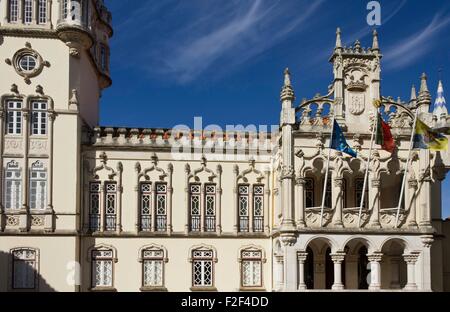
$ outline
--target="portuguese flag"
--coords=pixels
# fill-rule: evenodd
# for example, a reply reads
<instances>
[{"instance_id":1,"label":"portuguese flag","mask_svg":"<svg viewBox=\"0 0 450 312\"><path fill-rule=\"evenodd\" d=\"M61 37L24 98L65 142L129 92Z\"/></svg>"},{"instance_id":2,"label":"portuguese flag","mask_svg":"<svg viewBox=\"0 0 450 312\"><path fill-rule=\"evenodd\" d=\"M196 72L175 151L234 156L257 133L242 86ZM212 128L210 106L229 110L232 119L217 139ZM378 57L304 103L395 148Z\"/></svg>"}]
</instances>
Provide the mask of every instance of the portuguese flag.
<instances>
[{"instance_id":1,"label":"portuguese flag","mask_svg":"<svg viewBox=\"0 0 450 312\"><path fill-rule=\"evenodd\" d=\"M392 135L390 126L385 122L381 116L382 115L378 113L378 118L376 138L376 144L381 145L383 150L385 150L391 153L393 153L393 152L395 148L395 143Z\"/></svg>"}]
</instances>

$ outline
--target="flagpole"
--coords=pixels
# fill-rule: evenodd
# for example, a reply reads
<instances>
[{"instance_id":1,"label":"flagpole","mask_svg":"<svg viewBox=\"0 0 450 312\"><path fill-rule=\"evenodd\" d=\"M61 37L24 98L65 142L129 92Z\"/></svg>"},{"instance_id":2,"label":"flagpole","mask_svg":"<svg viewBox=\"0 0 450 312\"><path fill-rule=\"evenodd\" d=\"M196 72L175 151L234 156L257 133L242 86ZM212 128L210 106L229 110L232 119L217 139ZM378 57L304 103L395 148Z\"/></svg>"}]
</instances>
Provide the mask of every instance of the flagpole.
<instances>
[{"instance_id":1,"label":"flagpole","mask_svg":"<svg viewBox=\"0 0 450 312\"><path fill-rule=\"evenodd\" d=\"M415 117L413 124L411 137L410 140L410 145L409 147L407 160L403 178L401 190L398 204L396 216L396 219L394 227L397 228L400 214L401 205L404 193L406 182L409 165L409 164L411 160L411 152L413 148L415 131L419 112L419 111L418 107L416 110Z\"/></svg>"},{"instance_id":2,"label":"flagpole","mask_svg":"<svg viewBox=\"0 0 450 312\"><path fill-rule=\"evenodd\" d=\"M363 187L360 204L359 209L358 223L358 227L361 227L361 223L362 211L364 203L365 197L365 192L367 187L367 183L369 172L370 164L372 153L374 142L375 131L377 130L378 124L379 115L379 110L377 107L376 112L376 116L374 128L372 130L371 137L371 141L370 145L368 158L366 166L365 176L364 178Z\"/></svg>"},{"instance_id":3,"label":"flagpole","mask_svg":"<svg viewBox=\"0 0 450 312\"><path fill-rule=\"evenodd\" d=\"M323 221L324 207L325 203L327 186L328 180L329 170L329 166L331 154L331 148L334 132L334 126L335 118L334 109L331 123L332 131L331 129L330 144L328 152L327 162L326 169L324 185L323 194L322 196L321 209L320 224L322 228L323 225Z\"/></svg>"}]
</instances>

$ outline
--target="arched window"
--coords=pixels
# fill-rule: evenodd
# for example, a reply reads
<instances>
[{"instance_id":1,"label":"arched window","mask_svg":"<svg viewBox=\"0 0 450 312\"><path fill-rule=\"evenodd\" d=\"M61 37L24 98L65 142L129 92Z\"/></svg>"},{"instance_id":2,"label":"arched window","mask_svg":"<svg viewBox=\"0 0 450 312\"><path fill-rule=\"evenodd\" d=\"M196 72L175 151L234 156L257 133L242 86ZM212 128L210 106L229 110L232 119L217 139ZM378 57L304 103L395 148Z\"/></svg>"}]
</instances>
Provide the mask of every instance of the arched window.
<instances>
[{"instance_id":1,"label":"arched window","mask_svg":"<svg viewBox=\"0 0 450 312\"><path fill-rule=\"evenodd\" d=\"M46 24L47 22L47 0L39 0L38 5L38 24Z\"/></svg>"},{"instance_id":2,"label":"arched window","mask_svg":"<svg viewBox=\"0 0 450 312\"><path fill-rule=\"evenodd\" d=\"M214 264L217 260L215 257L215 251L209 247L205 246L206 247L199 247L191 250L192 274L192 287L197 288L214 287Z\"/></svg>"},{"instance_id":3,"label":"arched window","mask_svg":"<svg viewBox=\"0 0 450 312\"><path fill-rule=\"evenodd\" d=\"M11 101L7 101L7 124L6 133L9 134L16 135L20 135L22 132L22 101L16 100L9 100Z\"/></svg>"},{"instance_id":4,"label":"arched window","mask_svg":"<svg viewBox=\"0 0 450 312\"><path fill-rule=\"evenodd\" d=\"M165 263L168 262L166 249L164 247L155 245L151 245L143 248L140 251L140 262L142 262L142 290L158 288L164 288L164 281Z\"/></svg>"},{"instance_id":5,"label":"arched window","mask_svg":"<svg viewBox=\"0 0 450 312\"><path fill-rule=\"evenodd\" d=\"M33 0L24 0L24 23L26 24L30 24L32 23L33 15Z\"/></svg>"},{"instance_id":6,"label":"arched window","mask_svg":"<svg viewBox=\"0 0 450 312\"><path fill-rule=\"evenodd\" d=\"M47 102L43 101L34 101L31 103L32 113L32 121L31 134L34 135L46 135L47 133L47 115L48 117L47 108Z\"/></svg>"},{"instance_id":7,"label":"arched window","mask_svg":"<svg viewBox=\"0 0 450 312\"><path fill-rule=\"evenodd\" d=\"M19 0L9 0L9 22L14 23L14 22L18 22L19 16Z\"/></svg>"},{"instance_id":8,"label":"arched window","mask_svg":"<svg viewBox=\"0 0 450 312\"><path fill-rule=\"evenodd\" d=\"M17 290L22 289L27 290L36 289L37 285L38 256L37 250L30 248L21 248L19 249L14 249L11 251L12 261L12 289Z\"/></svg>"},{"instance_id":9,"label":"arched window","mask_svg":"<svg viewBox=\"0 0 450 312\"><path fill-rule=\"evenodd\" d=\"M21 208L22 186L22 174L21 169L18 163L13 160L6 165L5 176L4 201L5 209L10 210L16 210Z\"/></svg>"},{"instance_id":10,"label":"arched window","mask_svg":"<svg viewBox=\"0 0 450 312\"><path fill-rule=\"evenodd\" d=\"M263 251L258 248L247 248L240 251L241 275L241 287L246 288L263 287Z\"/></svg>"},{"instance_id":11,"label":"arched window","mask_svg":"<svg viewBox=\"0 0 450 312\"><path fill-rule=\"evenodd\" d=\"M38 161L32 165L30 175L30 194L29 203L30 209L35 210L45 210L47 206L47 173L42 162Z\"/></svg>"}]
</instances>

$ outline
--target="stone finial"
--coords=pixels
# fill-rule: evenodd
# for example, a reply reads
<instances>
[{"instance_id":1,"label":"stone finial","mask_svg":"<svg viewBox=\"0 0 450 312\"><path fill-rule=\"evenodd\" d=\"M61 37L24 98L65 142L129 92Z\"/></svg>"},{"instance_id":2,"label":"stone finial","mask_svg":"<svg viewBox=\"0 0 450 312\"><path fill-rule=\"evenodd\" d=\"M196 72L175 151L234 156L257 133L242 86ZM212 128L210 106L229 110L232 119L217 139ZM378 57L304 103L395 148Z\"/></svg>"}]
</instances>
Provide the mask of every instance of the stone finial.
<instances>
[{"instance_id":1,"label":"stone finial","mask_svg":"<svg viewBox=\"0 0 450 312\"><path fill-rule=\"evenodd\" d=\"M361 52L361 44L359 40L356 40L354 46L355 53L356 52Z\"/></svg>"},{"instance_id":2,"label":"stone finial","mask_svg":"<svg viewBox=\"0 0 450 312\"><path fill-rule=\"evenodd\" d=\"M378 51L381 49L379 48L378 33L376 29L373 32L373 36L372 51Z\"/></svg>"},{"instance_id":3,"label":"stone finial","mask_svg":"<svg viewBox=\"0 0 450 312\"><path fill-rule=\"evenodd\" d=\"M158 158L156 154L157 153L153 153L151 157L151 161L156 167L158 163Z\"/></svg>"},{"instance_id":4,"label":"stone finial","mask_svg":"<svg viewBox=\"0 0 450 312\"><path fill-rule=\"evenodd\" d=\"M421 84L418 99L418 104L421 105L428 105L428 107L431 103L431 96L428 88L427 81L427 77L425 73L423 73L421 79ZM428 110L429 109L425 108L426 112L428 112Z\"/></svg>"},{"instance_id":5,"label":"stone finial","mask_svg":"<svg viewBox=\"0 0 450 312\"><path fill-rule=\"evenodd\" d=\"M336 31L336 44L335 49L341 49L342 47L341 33L341 29L338 27Z\"/></svg>"},{"instance_id":6,"label":"stone finial","mask_svg":"<svg viewBox=\"0 0 450 312\"><path fill-rule=\"evenodd\" d=\"M78 110L78 107L79 103L77 91L76 89L72 89L71 93L72 91L71 97L69 101L69 110Z\"/></svg>"},{"instance_id":7,"label":"stone finial","mask_svg":"<svg viewBox=\"0 0 450 312\"><path fill-rule=\"evenodd\" d=\"M291 76L290 72L288 68L286 68L284 72L284 84L281 93L280 97L281 101L293 101L295 100L295 96L294 91L291 84Z\"/></svg>"},{"instance_id":8,"label":"stone finial","mask_svg":"<svg viewBox=\"0 0 450 312\"><path fill-rule=\"evenodd\" d=\"M421 82L420 93L426 92L430 92L429 91L427 83L427 76L424 72L421 77Z\"/></svg>"},{"instance_id":9,"label":"stone finial","mask_svg":"<svg viewBox=\"0 0 450 312\"><path fill-rule=\"evenodd\" d=\"M12 84L10 90L12 93L17 94L19 93L18 88L19 87L15 84Z\"/></svg>"},{"instance_id":10,"label":"stone finial","mask_svg":"<svg viewBox=\"0 0 450 312\"><path fill-rule=\"evenodd\" d=\"M412 85L411 92L411 101L413 101L417 100L417 95L415 85Z\"/></svg>"},{"instance_id":11,"label":"stone finial","mask_svg":"<svg viewBox=\"0 0 450 312\"><path fill-rule=\"evenodd\" d=\"M41 85L37 85L35 91L37 94L44 95L44 91L42 86Z\"/></svg>"},{"instance_id":12,"label":"stone finial","mask_svg":"<svg viewBox=\"0 0 450 312\"><path fill-rule=\"evenodd\" d=\"M105 152L102 152L99 157L100 157L102 163L106 165L107 163L108 158Z\"/></svg>"}]
</instances>

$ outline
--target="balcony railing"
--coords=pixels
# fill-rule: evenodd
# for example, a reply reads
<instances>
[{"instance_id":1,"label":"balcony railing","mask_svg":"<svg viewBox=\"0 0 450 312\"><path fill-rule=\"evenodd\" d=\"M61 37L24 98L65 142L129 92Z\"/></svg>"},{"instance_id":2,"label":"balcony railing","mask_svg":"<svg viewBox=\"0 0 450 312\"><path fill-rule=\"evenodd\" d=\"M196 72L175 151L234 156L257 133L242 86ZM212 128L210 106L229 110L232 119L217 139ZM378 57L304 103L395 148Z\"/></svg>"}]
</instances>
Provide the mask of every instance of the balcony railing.
<instances>
[{"instance_id":1,"label":"balcony railing","mask_svg":"<svg viewBox=\"0 0 450 312\"><path fill-rule=\"evenodd\" d=\"M100 215L96 214L91 214L90 216L89 225L89 229L93 232L101 231L100 230Z\"/></svg>"},{"instance_id":2,"label":"balcony railing","mask_svg":"<svg viewBox=\"0 0 450 312\"><path fill-rule=\"evenodd\" d=\"M141 231L151 231L151 216L149 215L142 215L141 218L141 222L140 227Z\"/></svg>"},{"instance_id":3,"label":"balcony railing","mask_svg":"<svg viewBox=\"0 0 450 312\"><path fill-rule=\"evenodd\" d=\"M191 216L191 221L190 228L191 232L200 232L201 228L200 216Z\"/></svg>"},{"instance_id":4,"label":"balcony railing","mask_svg":"<svg viewBox=\"0 0 450 312\"><path fill-rule=\"evenodd\" d=\"M264 232L264 217L260 216L255 216L253 222L253 231L256 232Z\"/></svg>"},{"instance_id":5,"label":"balcony railing","mask_svg":"<svg viewBox=\"0 0 450 312\"><path fill-rule=\"evenodd\" d=\"M240 216L239 219L239 232L249 232L249 217L245 216Z\"/></svg>"},{"instance_id":6,"label":"balcony railing","mask_svg":"<svg viewBox=\"0 0 450 312\"><path fill-rule=\"evenodd\" d=\"M105 222L105 227L106 231L115 231L116 229L116 216L114 215L106 215Z\"/></svg>"},{"instance_id":7,"label":"balcony railing","mask_svg":"<svg viewBox=\"0 0 450 312\"><path fill-rule=\"evenodd\" d=\"M215 232L216 230L216 217L214 216L206 216L205 219L205 231L208 232Z\"/></svg>"},{"instance_id":8,"label":"balcony railing","mask_svg":"<svg viewBox=\"0 0 450 312\"><path fill-rule=\"evenodd\" d=\"M161 232L163 232L167 230L167 219L166 215L157 215L156 220L156 231Z\"/></svg>"}]
</instances>

